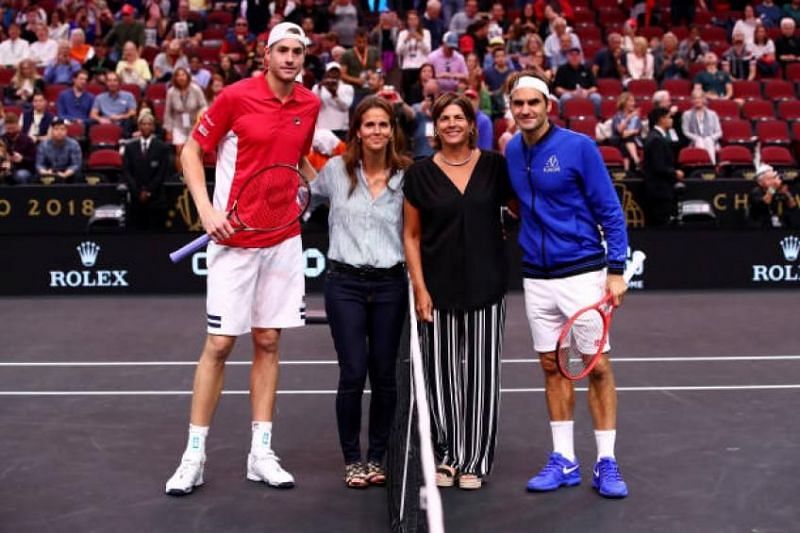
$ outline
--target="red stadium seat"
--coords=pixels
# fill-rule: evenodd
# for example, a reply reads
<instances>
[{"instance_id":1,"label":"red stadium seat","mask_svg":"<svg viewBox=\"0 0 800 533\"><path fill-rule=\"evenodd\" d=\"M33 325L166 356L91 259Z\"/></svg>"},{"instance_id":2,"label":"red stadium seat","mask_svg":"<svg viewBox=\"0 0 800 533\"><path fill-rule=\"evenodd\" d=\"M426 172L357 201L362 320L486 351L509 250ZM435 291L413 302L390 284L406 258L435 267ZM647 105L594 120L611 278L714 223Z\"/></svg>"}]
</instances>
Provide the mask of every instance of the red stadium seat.
<instances>
[{"instance_id":1,"label":"red stadium seat","mask_svg":"<svg viewBox=\"0 0 800 533\"><path fill-rule=\"evenodd\" d=\"M693 178L701 177L705 179L714 177L713 171L714 166L707 151L700 148L688 147L680 150L678 157L678 166L682 168L688 177Z\"/></svg>"},{"instance_id":2,"label":"red stadium seat","mask_svg":"<svg viewBox=\"0 0 800 533\"><path fill-rule=\"evenodd\" d=\"M119 152L115 149L102 149L90 152L86 167L86 181L92 183L99 181L118 181L120 171L122 167L122 158Z\"/></svg>"},{"instance_id":3,"label":"red stadium seat","mask_svg":"<svg viewBox=\"0 0 800 533\"><path fill-rule=\"evenodd\" d=\"M575 31L580 38L582 44L588 39L602 42L602 37L603 37L601 29L595 23L592 22L588 23L580 23L575 25Z\"/></svg>"},{"instance_id":4,"label":"red stadium seat","mask_svg":"<svg viewBox=\"0 0 800 533\"><path fill-rule=\"evenodd\" d=\"M735 98L748 99L761 99L762 97L760 84L758 81L742 80L733 80L733 90Z\"/></svg>"},{"instance_id":5,"label":"red stadium seat","mask_svg":"<svg viewBox=\"0 0 800 533\"><path fill-rule=\"evenodd\" d=\"M620 80L613 78L598 78L596 81L598 92L605 98L611 98L615 99L624 91L623 86Z\"/></svg>"},{"instance_id":6,"label":"red stadium seat","mask_svg":"<svg viewBox=\"0 0 800 533\"><path fill-rule=\"evenodd\" d=\"M760 154L762 163L768 164L774 167L795 167L795 161L790 151L786 147L780 146L767 146L762 148Z\"/></svg>"},{"instance_id":7,"label":"red stadium seat","mask_svg":"<svg viewBox=\"0 0 800 533\"><path fill-rule=\"evenodd\" d=\"M705 65L701 62L697 63L691 63L688 68L689 70L689 79L694 80L697 75L701 72L705 70Z\"/></svg>"},{"instance_id":8,"label":"red stadium seat","mask_svg":"<svg viewBox=\"0 0 800 533\"><path fill-rule=\"evenodd\" d=\"M212 26L207 28L203 32L203 43L206 44L206 41L216 41L218 46L221 45L226 36L227 30L225 27L216 26Z\"/></svg>"},{"instance_id":9,"label":"red stadium seat","mask_svg":"<svg viewBox=\"0 0 800 533\"><path fill-rule=\"evenodd\" d=\"M57 99L60 93L68 88L67 86L58 84L51 84L45 86L44 91L45 98L50 102L55 102Z\"/></svg>"},{"instance_id":10,"label":"red stadium seat","mask_svg":"<svg viewBox=\"0 0 800 533\"><path fill-rule=\"evenodd\" d=\"M102 84L96 83L89 83L86 87L86 92L87 92L96 96L100 94L106 90Z\"/></svg>"},{"instance_id":11,"label":"red stadium seat","mask_svg":"<svg viewBox=\"0 0 800 533\"><path fill-rule=\"evenodd\" d=\"M654 106L651 99L645 99L638 102L640 115L643 119L647 117Z\"/></svg>"},{"instance_id":12,"label":"red stadium seat","mask_svg":"<svg viewBox=\"0 0 800 533\"><path fill-rule=\"evenodd\" d=\"M131 93L138 104L141 96L141 89L139 85L133 84L120 84L120 90L127 91Z\"/></svg>"},{"instance_id":13,"label":"red stadium seat","mask_svg":"<svg viewBox=\"0 0 800 533\"><path fill-rule=\"evenodd\" d=\"M196 48L195 47L195 51L203 63L208 64L215 64L219 62L221 48L219 47L200 46Z\"/></svg>"},{"instance_id":14,"label":"red stadium seat","mask_svg":"<svg viewBox=\"0 0 800 533\"><path fill-rule=\"evenodd\" d=\"M768 144L789 145L790 141L789 130L786 122L775 119L763 120L756 123L756 134L762 145Z\"/></svg>"},{"instance_id":15,"label":"red stadium seat","mask_svg":"<svg viewBox=\"0 0 800 533\"><path fill-rule=\"evenodd\" d=\"M769 79L767 80L763 80L763 93L765 98L769 100L783 100L796 99L793 83L789 81L778 79Z\"/></svg>"},{"instance_id":16,"label":"red stadium seat","mask_svg":"<svg viewBox=\"0 0 800 533\"><path fill-rule=\"evenodd\" d=\"M119 143L122 136L122 128L116 124L95 124L90 127L89 132L89 141L91 146L99 148L116 147Z\"/></svg>"},{"instance_id":17,"label":"red stadium seat","mask_svg":"<svg viewBox=\"0 0 800 533\"><path fill-rule=\"evenodd\" d=\"M702 35L702 39L707 42L716 41L726 41L728 37L726 29L718 26L709 25L705 25L700 27L700 34Z\"/></svg>"},{"instance_id":18,"label":"red stadium seat","mask_svg":"<svg viewBox=\"0 0 800 533\"><path fill-rule=\"evenodd\" d=\"M576 23L596 23L594 11L583 10L579 10L576 8L574 15L574 19Z\"/></svg>"},{"instance_id":19,"label":"red stadium seat","mask_svg":"<svg viewBox=\"0 0 800 533\"><path fill-rule=\"evenodd\" d=\"M563 103L562 118L567 119L581 117L595 116L595 107L591 100L587 98L571 98Z\"/></svg>"},{"instance_id":20,"label":"red stadium seat","mask_svg":"<svg viewBox=\"0 0 800 533\"><path fill-rule=\"evenodd\" d=\"M145 92L145 98L152 101L165 101L168 87L166 83L151 83L146 87Z\"/></svg>"},{"instance_id":21,"label":"red stadium seat","mask_svg":"<svg viewBox=\"0 0 800 533\"><path fill-rule=\"evenodd\" d=\"M15 69L11 68L4 68L0 67L0 85L6 86L9 85L15 73Z\"/></svg>"},{"instance_id":22,"label":"red stadium seat","mask_svg":"<svg viewBox=\"0 0 800 533\"><path fill-rule=\"evenodd\" d=\"M596 138L595 131L597 124L597 119L593 117L582 117L580 118L574 118L569 120L569 129L587 135L593 140Z\"/></svg>"},{"instance_id":23,"label":"red stadium seat","mask_svg":"<svg viewBox=\"0 0 800 533\"><path fill-rule=\"evenodd\" d=\"M152 46L147 46L143 48L141 56L148 64L152 65L153 62L156 56L159 54L160 50L158 47Z\"/></svg>"},{"instance_id":24,"label":"red stadium seat","mask_svg":"<svg viewBox=\"0 0 800 533\"><path fill-rule=\"evenodd\" d=\"M154 112L156 119L159 123L163 123L165 110L165 102L161 101L153 101Z\"/></svg>"},{"instance_id":25,"label":"red stadium seat","mask_svg":"<svg viewBox=\"0 0 800 533\"><path fill-rule=\"evenodd\" d=\"M617 111L617 101L614 99L609 99L601 101L600 112L600 116L601 120L606 120L613 117L613 116Z\"/></svg>"},{"instance_id":26,"label":"red stadium seat","mask_svg":"<svg viewBox=\"0 0 800 533\"><path fill-rule=\"evenodd\" d=\"M746 119L753 121L773 119L775 118L775 111L772 102L764 100L751 100L745 102L742 107L742 116Z\"/></svg>"},{"instance_id":27,"label":"red stadium seat","mask_svg":"<svg viewBox=\"0 0 800 533\"><path fill-rule=\"evenodd\" d=\"M721 122L722 134L721 140L723 144L741 144L750 145L754 144L757 139L753 134L752 127L749 121L738 119L734 119Z\"/></svg>"},{"instance_id":28,"label":"red stadium seat","mask_svg":"<svg viewBox=\"0 0 800 533\"><path fill-rule=\"evenodd\" d=\"M650 41L654 36L660 39L664 36L664 31L661 27L655 26L648 27L644 27L639 30L639 35L643 36Z\"/></svg>"},{"instance_id":29,"label":"red stadium seat","mask_svg":"<svg viewBox=\"0 0 800 533\"><path fill-rule=\"evenodd\" d=\"M68 136L79 141L83 140L85 133L85 128L83 122L70 122L67 127L67 132Z\"/></svg>"},{"instance_id":30,"label":"red stadium seat","mask_svg":"<svg viewBox=\"0 0 800 533\"><path fill-rule=\"evenodd\" d=\"M718 166L720 175L726 177L742 177L743 172L753 170L754 162L753 154L749 148L739 145L728 145L721 148L718 153Z\"/></svg>"},{"instance_id":31,"label":"red stadium seat","mask_svg":"<svg viewBox=\"0 0 800 533\"><path fill-rule=\"evenodd\" d=\"M680 79L667 79L662 82L661 88L668 91L672 97L679 96L689 96L691 92L693 85L690 80Z\"/></svg>"},{"instance_id":32,"label":"red stadium seat","mask_svg":"<svg viewBox=\"0 0 800 533\"><path fill-rule=\"evenodd\" d=\"M785 71L785 76L787 80L794 81L800 81L800 63L791 63L786 66Z\"/></svg>"},{"instance_id":33,"label":"red stadium seat","mask_svg":"<svg viewBox=\"0 0 800 533\"><path fill-rule=\"evenodd\" d=\"M613 146L599 146L600 152L607 167L612 168L624 168L624 157L618 148Z\"/></svg>"},{"instance_id":34,"label":"red stadium seat","mask_svg":"<svg viewBox=\"0 0 800 533\"><path fill-rule=\"evenodd\" d=\"M712 110L716 112L721 120L739 119L741 117L738 103L732 100L716 99L708 99L708 107Z\"/></svg>"},{"instance_id":35,"label":"red stadium seat","mask_svg":"<svg viewBox=\"0 0 800 533\"><path fill-rule=\"evenodd\" d=\"M630 80L627 86L627 90L633 94L638 99L646 98L650 99L654 92L658 90L658 86L656 80L642 79L637 80Z\"/></svg>"},{"instance_id":36,"label":"red stadium seat","mask_svg":"<svg viewBox=\"0 0 800 533\"><path fill-rule=\"evenodd\" d=\"M212 11L207 15L206 22L210 25L217 25L225 27L232 25L233 21L233 17L231 13L227 11Z\"/></svg>"},{"instance_id":37,"label":"red stadium seat","mask_svg":"<svg viewBox=\"0 0 800 533\"><path fill-rule=\"evenodd\" d=\"M778 102L777 111L778 118L788 121L793 121L800 120L800 101L796 100L786 100Z\"/></svg>"}]
</instances>

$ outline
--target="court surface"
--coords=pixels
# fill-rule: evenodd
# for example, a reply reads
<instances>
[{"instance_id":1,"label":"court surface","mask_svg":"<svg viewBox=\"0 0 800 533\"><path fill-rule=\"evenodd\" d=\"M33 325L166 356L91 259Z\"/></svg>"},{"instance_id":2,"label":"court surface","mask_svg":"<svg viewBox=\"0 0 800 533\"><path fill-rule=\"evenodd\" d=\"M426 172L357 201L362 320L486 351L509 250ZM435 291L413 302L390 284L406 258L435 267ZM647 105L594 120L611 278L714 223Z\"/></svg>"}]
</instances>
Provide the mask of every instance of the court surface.
<instances>
[{"instance_id":1,"label":"court surface","mask_svg":"<svg viewBox=\"0 0 800 533\"><path fill-rule=\"evenodd\" d=\"M82 298L0 298L0 532L300 531L305 532L386 532L386 492L378 487L359 492L344 488L334 413L337 368L327 325L284 332L280 388L273 443L286 468L296 476L297 488L285 492L244 480L250 435L247 390L249 341L242 337L226 373L225 392L209 437L205 484L189 497L171 498L163 494L163 484L176 466L185 444L192 375L204 334L204 300L200 297L90 297ZM481 491L467 493L452 489L443 492L447 531L742 532L800 532L797 486L800 474L800 416L796 413L800 391L800 299L796 290L774 292L631 293L616 316L612 339L620 402L617 455L632 495L623 501L603 500L590 489L595 449L583 392L578 394L576 448L583 465L583 485L549 494L526 494L525 481L542 465L551 446L539 365L533 360L520 294L509 295L502 383L501 419L495 469ZM309 307L321 308L320 299L313 297Z\"/></svg>"}]
</instances>

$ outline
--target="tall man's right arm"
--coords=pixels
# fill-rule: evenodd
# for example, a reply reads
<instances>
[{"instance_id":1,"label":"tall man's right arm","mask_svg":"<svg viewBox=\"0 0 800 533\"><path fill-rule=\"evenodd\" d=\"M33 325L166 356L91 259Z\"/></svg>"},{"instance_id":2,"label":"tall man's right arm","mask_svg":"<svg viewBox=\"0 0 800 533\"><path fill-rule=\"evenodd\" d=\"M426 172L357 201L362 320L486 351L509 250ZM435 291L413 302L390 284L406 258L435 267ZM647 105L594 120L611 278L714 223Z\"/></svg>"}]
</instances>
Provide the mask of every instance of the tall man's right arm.
<instances>
[{"instance_id":1,"label":"tall man's right arm","mask_svg":"<svg viewBox=\"0 0 800 533\"><path fill-rule=\"evenodd\" d=\"M203 150L197 141L190 136L181 153L181 162L184 174L184 179L197 208L201 221L206 232L215 241L224 240L232 236L234 231L225 212L214 208L208 194L203 163Z\"/></svg>"}]
</instances>

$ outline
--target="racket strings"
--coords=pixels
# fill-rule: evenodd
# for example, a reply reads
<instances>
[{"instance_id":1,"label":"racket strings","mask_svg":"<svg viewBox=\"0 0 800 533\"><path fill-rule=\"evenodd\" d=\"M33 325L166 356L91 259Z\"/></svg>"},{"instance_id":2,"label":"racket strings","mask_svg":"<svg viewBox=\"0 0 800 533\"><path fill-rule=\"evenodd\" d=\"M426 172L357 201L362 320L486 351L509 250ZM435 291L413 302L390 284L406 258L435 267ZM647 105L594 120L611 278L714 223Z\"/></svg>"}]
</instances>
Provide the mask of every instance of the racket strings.
<instances>
[{"instance_id":1,"label":"racket strings","mask_svg":"<svg viewBox=\"0 0 800 533\"><path fill-rule=\"evenodd\" d=\"M245 227L256 229L272 229L284 227L294 222L304 211L310 200L310 191L296 170L286 167L272 167L254 176L243 187L236 202L236 216L240 223Z\"/></svg>"},{"instance_id":2,"label":"racket strings","mask_svg":"<svg viewBox=\"0 0 800 533\"><path fill-rule=\"evenodd\" d=\"M589 309L575 317L573 322L559 346L559 351L558 355L561 368L566 370L572 376L581 375L597 354L602 352L605 342L605 324L603 316L597 309Z\"/></svg>"}]
</instances>

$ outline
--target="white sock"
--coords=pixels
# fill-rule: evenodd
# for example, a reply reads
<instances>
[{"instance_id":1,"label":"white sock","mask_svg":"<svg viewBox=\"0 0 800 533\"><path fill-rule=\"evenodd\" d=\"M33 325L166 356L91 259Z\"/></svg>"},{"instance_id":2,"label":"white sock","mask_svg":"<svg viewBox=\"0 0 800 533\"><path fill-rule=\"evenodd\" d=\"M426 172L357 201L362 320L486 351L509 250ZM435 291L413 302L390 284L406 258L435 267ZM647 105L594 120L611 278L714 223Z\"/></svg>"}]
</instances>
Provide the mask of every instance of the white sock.
<instances>
[{"instance_id":1,"label":"white sock","mask_svg":"<svg viewBox=\"0 0 800 533\"><path fill-rule=\"evenodd\" d=\"M573 433L574 421L571 420L567 421L551 421L550 424L552 432L553 444L554 451L560 454L571 462L575 462L574 442Z\"/></svg>"},{"instance_id":2,"label":"white sock","mask_svg":"<svg viewBox=\"0 0 800 533\"><path fill-rule=\"evenodd\" d=\"M258 421L252 421L252 428L251 451L252 455L265 455L271 451L272 427L272 422Z\"/></svg>"},{"instance_id":3,"label":"white sock","mask_svg":"<svg viewBox=\"0 0 800 533\"><path fill-rule=\"evenodd\" d=\"M205 457L205 443L209 430L209 426L197 426L190 423L188 440L186 449L184 453L184 457L188 457L196 459L201 459Z\"/></svg>"},{"instance_id":4,"label":"white sock","mask_svg":"<svg viewBox=\"0 0 800 533\"><path fill-rule=\"evenodd\" d=\"M615 458L614 450L615 444L616 430L594 430L596 440L598 456L598 461L602 458Z\"/></svg>"}]
</instances>

